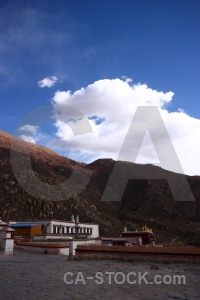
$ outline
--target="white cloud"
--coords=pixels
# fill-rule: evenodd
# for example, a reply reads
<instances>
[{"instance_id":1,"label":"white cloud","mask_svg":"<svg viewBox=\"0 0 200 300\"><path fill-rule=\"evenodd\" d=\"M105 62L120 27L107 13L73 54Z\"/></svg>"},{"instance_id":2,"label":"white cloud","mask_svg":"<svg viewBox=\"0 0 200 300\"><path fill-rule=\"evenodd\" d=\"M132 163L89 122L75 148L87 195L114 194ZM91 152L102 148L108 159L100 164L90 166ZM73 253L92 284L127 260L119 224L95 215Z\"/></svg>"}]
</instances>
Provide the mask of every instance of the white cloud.
<instances>
[{"instance_id":1,"label":"white cloud","mask_svg":"<svg viewBox=\"0 0 200 300\"><path fill-rule=\"evenodd\" d=\"M55 76L52 76L44 78L42 80L38 81L38 86L41 88L47 87L50 88L55 85L58 81L58 78Z\"/></svg>"},{"instance_id":2,"label":"white cloud","mask_svg":"<svg viewBox=\"0 0 200 300\"><path fill-rule=\"evenodd\" d=\"M38 139L38 134L37 129L38 131L39 126L26 124L26 125L23 126L19 128L19 131L23 131L26 133L21 135L20 134L19 138L27 142L29 142L35 144L37 143Z\"/></svg>"},{"instance_id":3,"label":"white cloud","mask_svg":"<svg viewBox=\"0 0 200 300\"><path fill-rule=\"evenodd\" d=\"M33 136L27 135L20 135L19 138L27 142L29 142L35 144L36 144L36 140Z\"/></svg>"},{"instance_id":4,"label":"white cloud","mask_svg":"<svg viewBox=\"0 0 200 300\"><path fill-rule=\"evenodd\" d=\"M74 135L69 125L72 125L73 121L65 122L65 116L67 118L66 109L62 110L55 123L57 130L56 134L58 139L52 143L52 147L58 148L62 151L67 151L73 159L84 158L84 162L90 162L94 159L101 158L110 158L117 159L119 153L136 110L137 106L158 106L167 129L183 169L186 174L200 174L199 148L200 146L200 120L192 118L181 110L177 112L170 112L166 110L165 106L172 101L173 92L161 92L151 89L145 84L134 84L124 76L124 80L120 79L109 80L107 79L97 81L73 93L70 91L57 91L54 96L53 103L55 109L60 104L75 108L87 117L92 128L92 132L78 135ZM146 137L143 142L137 161L141 163L155 163L157 160L150 138ZM166 145L159 133L158 127L158 135L161 147L165 149ZM74 123L77 126L83 126L81 118ZM132 147L132 140L129 140L130 148Z\"/></svg>"},{"instance_id":5,"label":"white cloud","mask_svg":"<svg viewBox=\"0 0 200 300\"><path fill-rule=\"evenodd\" d=\"M19 128L20 131L25 131L29 132L33 134L35 134L38 128L38 126L32 125L27 125L29 124L25 125Z\"/></svg>"},{"instance_id":6,"label":"white cloud","mask_svg":"<svg viewBox=\"0 0 200 300\"><path fill-rule=\"evenodd\" d=\"M120 77L122 78L121 79L128 83L132 82L132 79L124 75Z\"/></svg>"}]
</instances>

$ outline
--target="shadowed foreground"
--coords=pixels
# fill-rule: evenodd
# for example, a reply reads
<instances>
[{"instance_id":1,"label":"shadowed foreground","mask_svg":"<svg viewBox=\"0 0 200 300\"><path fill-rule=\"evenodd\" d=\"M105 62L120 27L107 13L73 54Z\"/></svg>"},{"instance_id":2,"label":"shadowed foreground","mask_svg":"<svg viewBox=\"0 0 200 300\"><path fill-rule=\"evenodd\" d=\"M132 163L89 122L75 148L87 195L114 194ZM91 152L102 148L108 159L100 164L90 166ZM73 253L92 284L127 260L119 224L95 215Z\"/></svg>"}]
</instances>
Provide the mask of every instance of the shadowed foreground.
<instances>
[{"instance_id":1,"label":"shadowed foreground","mask_svg":"<svg viewBox=\"0 0 200 300\"><path fill-rule=\"evenodd\" d=\"M153 264L150 262L129 262L101 260L67 261L65 256L43 255L16 250L13 257L0 255L0 275L1 279L0 292L4 299L11 300L41 300L46 299L53 300L57 299L62 300L75 299L73 300L84 299L136 299L140 300L145 299L200 299L199 282L200 268L200 264L175 263L173 264L159 263ZM186 284L155 284L154 279L156 274L162 277L168 275L169 282L169 276L178 275L184 275L186 280ZM114 274L111 274L110 283L109 282L109 275L104 272L123 272L116 275L116 280L121 283L125 277L124 283L120 284L114 282ZM138 273L143 274L148 271L146 278L149 284L145 283L145 279L139 284ZM72 272L73 276L69 275L65 277L68 282L73 281L72 285L64 282L64 275L67 272ZM128 283L127 276L130 272L136 272L136 277L132 274L129 278L129 282L138 281L134 284ZM101 280L96 277L96 272L101 272L102 275ZM82 274L78 277L78 271ZM86 277L94 277L90 279Z\"/></svg>"}]
</instances>

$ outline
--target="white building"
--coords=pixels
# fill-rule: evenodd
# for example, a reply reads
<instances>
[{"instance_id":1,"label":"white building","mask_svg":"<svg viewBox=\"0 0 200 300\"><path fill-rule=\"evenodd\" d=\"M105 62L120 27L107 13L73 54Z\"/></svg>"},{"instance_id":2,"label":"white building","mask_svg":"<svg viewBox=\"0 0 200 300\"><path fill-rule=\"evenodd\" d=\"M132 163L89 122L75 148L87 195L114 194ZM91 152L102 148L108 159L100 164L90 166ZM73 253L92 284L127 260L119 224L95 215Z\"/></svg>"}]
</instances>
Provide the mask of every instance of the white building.
<instances>
[{"instance_id":1,"label":"white building","mask_svg":"<svg viewBox=\"0 0 200 300\"><path fill-rule=\"evenodd\" d=\"M41 226L41 234L34 235L32 240L36 242L42 242L40 241L50 242L54 243L55 242L59 243L60 242L66 241L70 247L69 252L73 257L75 254L75 250L77 245L81 245L98 244L102 242L98 239L99 235L99 225L91 223L85 223L79 222L79 216L74 217L74 215L71 216L71 221L65 221L52 219L44 220L38 220L16 221L10 221L9 224L11 227L15 228L17 233L17 228L21 227L22 228L31 225L37 225Z\"/></svg>"},{"instance_id":2,"label":"white building","mask_svg":"<svg viewBox=\"0 0 200 300\"><path fill-rule=\"evenodd\" d=\"M2 254L9 255L13 255L14 243L14 234L15 230L11 229L13 228L8 227L7 223L6 223L1 220L0 221L0 250L4 253Z\"/></svg>"},{"instance_id":3,"label":"white building","mask_svg":"<svg viewBox=\"0 0 200 300\"><path fill-rule=\"evenodd\" d=\"M63 239L65 237L73 237L75 236L81 238L88 238L93 239L98 237L99 235L99 226L98 224L88 223L79 223L79 217L74 218L74 214L73 216L72 214L71 221L66 221L50 219L46 220L38 220L16 221L10 221L8 225L14 228L15 225L20 224L24 225L29 223L39 225L41 225L41 234L43 234L48 235L48 234L56 236L57 235L63 235Z\"/></svg>"}]
</instances>

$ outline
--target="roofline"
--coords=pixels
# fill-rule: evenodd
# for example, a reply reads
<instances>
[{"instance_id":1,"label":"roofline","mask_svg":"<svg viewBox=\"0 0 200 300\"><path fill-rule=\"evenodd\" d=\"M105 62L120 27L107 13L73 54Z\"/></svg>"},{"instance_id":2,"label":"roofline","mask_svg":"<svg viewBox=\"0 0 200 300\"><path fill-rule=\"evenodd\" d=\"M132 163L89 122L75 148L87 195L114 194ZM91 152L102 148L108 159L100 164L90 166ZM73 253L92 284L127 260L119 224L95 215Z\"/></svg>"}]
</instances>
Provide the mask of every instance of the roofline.
<instances>
[{"instance_id":1,"label":"roofline","mask_svg":"<svg viewBox=\"0 0 200 300\"><path fill-rule=\"evenodd\" d=\"M41 226L41 224L35 224L21 223L17 223L15 224L11 224L8 226L16 228L15 227L17 228L18 227L34 227Z\"/></svg>"},{"instance_id":2,"label":"roofline","mask_svg":"<svg viewBox=\"0 0 200 300\"><path fill-rule=\"evenodd\" d=\"M56 222L69 223L76 224L76 222L68 221L53 219L31 219L27 220L21 220L17 221L13 220L9 221L9 223L15 222L20 223L30 222L28 223L36 222L46 222L46 221L50 222L54 221ZM78 224L94 225L98 225L97 226L99 225L96 223L79 222L78 222Z\"/></svg>"},{"instance_id":3,"label":"roofline","mask_svg":"<svg viewBox=\"0 0 200 300\"><path fill-rule=\"evenodd\" d=\"M1 228L0 231L3 232L3 231L6 232L13 232L17 230L15 230L10 227L5 227L7 228Z\"/></svg>"}]
</instances>

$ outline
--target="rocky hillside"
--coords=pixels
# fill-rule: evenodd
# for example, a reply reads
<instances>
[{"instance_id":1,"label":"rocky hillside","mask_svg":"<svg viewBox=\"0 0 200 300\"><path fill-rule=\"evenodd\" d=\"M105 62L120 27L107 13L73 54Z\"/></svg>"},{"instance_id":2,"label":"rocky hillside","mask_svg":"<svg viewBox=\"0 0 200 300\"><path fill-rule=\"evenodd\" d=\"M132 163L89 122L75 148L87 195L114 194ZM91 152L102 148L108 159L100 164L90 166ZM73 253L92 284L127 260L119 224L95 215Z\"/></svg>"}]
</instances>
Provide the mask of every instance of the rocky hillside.
<instances>
[{"instance_id":1,"label":"rocky hillside","mask_svg":"<svg viewBox=\"0 0 200 300\"><path fill-rule=\"evenodd\" d=\"M101 159L89 164L82 164L59 155L49 149L22 141L10 135L0 131L0 216L5 220L45 218L49 218L52 211L55 218L69 220L72 213L79 213L81 221L97 222L100 226L101 235L119 235L125 224L131 229L139 228L143 225L152 228L156 235L158 243L170 245L200 245L200 176L186 176L196 201L188 201L188 195L183 193L184 201L175 201L166 178L177 185L181 192L184 188L178 184L182 175L173 173L151 165L142 165L126 162L117 162L120 171L116 174L112 185L109 190L108 198L101 201L104 191L116 162L110 159ZM133 179L129 179L124 192L120 201L114 201L121 182L126 181L131 175ZM157 178L164 179L136 179L146 177L145 174L151 174ZM85 188L84 178L89 173L91 177ZM71 182L64 184L69 177ZM82 192L75 196L77 190Z\"/></svg>"}]
</instances>

